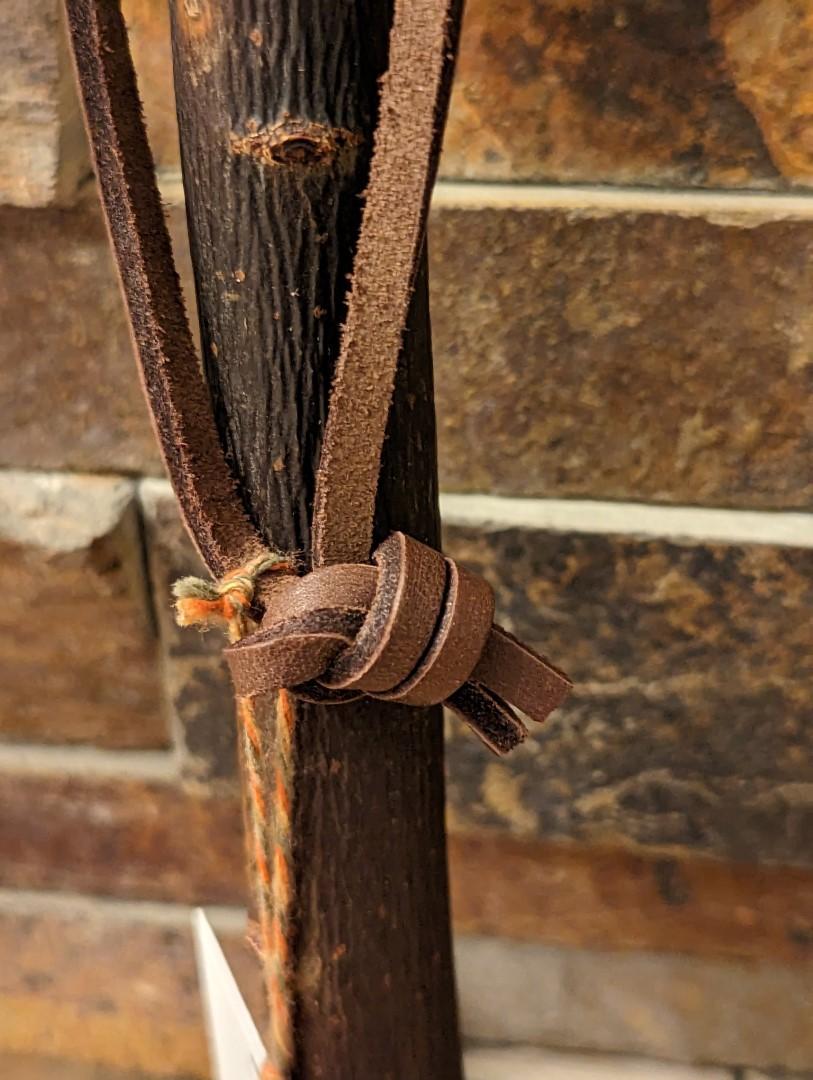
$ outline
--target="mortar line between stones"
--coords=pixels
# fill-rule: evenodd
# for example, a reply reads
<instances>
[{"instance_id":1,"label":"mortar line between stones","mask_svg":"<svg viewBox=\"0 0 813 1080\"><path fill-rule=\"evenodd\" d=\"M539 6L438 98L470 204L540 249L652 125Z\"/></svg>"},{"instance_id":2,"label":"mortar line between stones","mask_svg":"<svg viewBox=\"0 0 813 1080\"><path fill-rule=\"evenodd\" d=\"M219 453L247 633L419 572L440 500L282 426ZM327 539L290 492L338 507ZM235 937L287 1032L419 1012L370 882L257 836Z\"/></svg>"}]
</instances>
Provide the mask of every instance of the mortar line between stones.
<instances>
[{"instance_id":1,"label":"mortar line between stones","mask_svg":"<svg viewBox=\"0 0 813 1080\"><path fill-rule=\"evenodd\" d=\"M46 746L26 743L0 744L0 773L34 773L108 778L117 777L177 785L179 778L176 758L173 750L107 750L86 746L74 746L59 744Z\"/></svg>"},{"instance_id":2,"label":"mortar line between stones","mask_svg":"<svg viewBox=\"0 0 813 1080\"><path fill-rule=\"evenodd\" d=\"M804 511L764 510L642 503L626 501L507 496L442 492L440 496L443 524L476 527L490 531L506 528L523 528L554 532L636 536L688 543L720 543L813 548L813 514ZM159 478L146 478L140 482L142 488L167 497L171 494L169 482Z\"/></svg>"},{"instance_id":3,"label":"mortar line between stones","mask_svg":"<svg viewBox=\"0 0 813 1080\"><path fill-rule=\"evenodd\" d=\"M644 188L603 185L560 185L449 181L439 181L434 191L433 205L444 208L477 209L484 208L538 210L607 214L614 213L664 214L688 217L705 217L725 223L725 219L754 219L753 223L792 219L813 219L813 195L773 192Z\"/></svg>"},{"instance_id":4,"label":"mortar line between stones","mask_svg":"<svg viewBox=\"0 0 813 1080\"><path fill-rule=\"evenodd\" d=\"M128 899L65 891L0 888L0 915L49 915L76 918L101 915L107 918L146 922L163 926L188 928L194 906L180 902ZM204 904L210 922L218 932L243 934L245 930L246 909L236 905L214 905Z\"/></svg>"},{"instance_id":5,"label":"mortar line between stones","mask_svg":"<svg viewBox=\"0 0 813 1080\"><path fill-rule=\"evenodd\" d=\"M707 217L725 224L728 217L740 224L788 220L813 220L813 194L744 190L660 188L602 185L559 185L555 184L440 180L435 187L432 204L439 208L544 210L591 214L631 213L662 214L689 217ZM180 205L185 199L179 170L163 170L158 177L162 196L169 205Z\"/></svg>"},{"instance_id":6,"label":"mortar line between stones","mask_svg":"<svg viewBox=\"0 0 813 1080\"><path fill-rule=\"evenodd\" d=\"M473 527L486 531L514 528L564 533L637 536L649 539L662 539L678 543L716 543L744 545L768 545L813 548L813 514L803 512L735 509L578 499L522 498L474 494L441 493L441 517L445 525Z\"/></svg>"}]
</instances>

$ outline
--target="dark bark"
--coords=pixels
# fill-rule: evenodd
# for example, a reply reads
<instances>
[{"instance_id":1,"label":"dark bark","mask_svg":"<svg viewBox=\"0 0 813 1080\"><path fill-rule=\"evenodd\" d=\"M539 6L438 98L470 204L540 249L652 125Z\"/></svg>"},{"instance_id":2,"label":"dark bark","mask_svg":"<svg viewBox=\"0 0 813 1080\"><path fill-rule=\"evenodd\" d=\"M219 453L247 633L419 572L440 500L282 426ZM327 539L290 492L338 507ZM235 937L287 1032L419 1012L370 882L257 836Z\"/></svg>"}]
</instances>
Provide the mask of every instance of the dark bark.
<instances>
[{"instance_id":1,"label":"dark bark","mask_svg":"<svg viewBox=\"0 0 813 1080\"><path fill-rule=\"evenodd\" d=\"M385 67L391 5L370 0L173 0L173 43L185 186L205 364L223 442L253 520L275 546L307 552L314 480L372 144L379 77ZM300 901L296 950L298 1079L459 1080L460 1068L449 925L443 804L443 749L440 711L364 703L332 708L301 707L298 740L296 847ZM434 545L439 541L430 338L424 265L413 302L384 459L378 511L378 536L398 527Z\"/></svg>"}]
</instances>

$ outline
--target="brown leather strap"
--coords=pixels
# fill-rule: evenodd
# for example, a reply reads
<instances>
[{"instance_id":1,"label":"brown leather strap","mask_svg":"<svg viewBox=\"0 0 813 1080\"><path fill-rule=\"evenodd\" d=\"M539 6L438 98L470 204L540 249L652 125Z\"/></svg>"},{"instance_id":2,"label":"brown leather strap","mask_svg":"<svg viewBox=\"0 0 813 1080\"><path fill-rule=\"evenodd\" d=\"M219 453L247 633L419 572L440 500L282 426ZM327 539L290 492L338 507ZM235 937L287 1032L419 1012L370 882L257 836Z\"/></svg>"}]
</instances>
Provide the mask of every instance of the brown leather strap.
<instances>
[{"instance_id":1,"label":"brown leather strap","mask_svg":"<svg viewBox=\"0 0 813 1080\"><path fill-rule=\"evenodd\" d=\"M368 561L382 447L402 336L421 247L449 93L460 0L399 0L395 6L389 69L382 85L380 116L345 325L318 476L314 516L314 564ZM102 197L146 391L163 455L189 528L209 568L217 577L257 553L264 546L246 517L224 459L186 317L146 135L124 23L116 0L66 0L74 56Z\"/></svg>"},{"instance_id":2,"label":"brown leather strap","mask_svg":"<svg viewBox=\"0 0 813 1080\"><path fill-rule=\"evenodd\" d=\"M145 389L161 450L189 530L209 569L218 577L260 553L266 547L246 517L222 451L188 323L156 181L153 161L146 134L124 23L117 0L65 0L74 58L105 213Z\"/></svg>"},{"instance_id":3,"label":"brown leather strap","mask_svg":"<svg viewBox=\"0 0 813 1080\"><path fill-rule=\"evenodd\" d=\"M368 564L382 446L417 261L420 255L450 83L460 0L396 0L388 75L384 81L369 184L317 484L313 528L315 569L303 578L267 583L260 589L266 612L260 631L226 651L238 694L246 698L284 687L311 701L340 701L364 694L417 706L445 702L460 713L491 748L504 753L524 737L525 729L504 698L540 722L564 699L572 684L559 670L493 623L494 600L486 582L404 534L393 534L375 551L375 567ZM141 114L125 28L116 0L66 0L74 54L104 205L147 394L164 457L190 531L213 574L220 576L258 555L265 547L245 515L223 455L184 310Z\"/></svg>"},{"instance_id":4,"label":"brown leather strap","mask_svg":"<svg viewBox=\"0 0 813 1080\"><path fill-rule=\"evenodd\" d=\"M355 260L347 315L333 388L317 480L313 521L314 564L366 561L370 553L382 447L418 258L423 244L429 199L434 181L453 68L454 40L460 5L454 0L403 0L395 5L388 72L382 83L382 96L369 184Z\"/></svg>"},{"instance_id":5,"label":"brown leather strap","mask_svg":"<svg viewBox=\"0 0 813 1080\"><path fill-rule=\"evenodd\" d=\"M501 628L493 625L494 597L487 583L430 548L401 533L394 533L374 552L377 568L360 564L335 564L273 584L268 591L266 612L260 631L225 650L237 694L247 699L285 687L312 697L315 684L324 691L348 691L413 705L450 704L491 748L503 754L526 736L525 728L503 699L512 702L534 719L542 721L567 695L572 685L565 675Z\"/></svg>"}]
</instances>

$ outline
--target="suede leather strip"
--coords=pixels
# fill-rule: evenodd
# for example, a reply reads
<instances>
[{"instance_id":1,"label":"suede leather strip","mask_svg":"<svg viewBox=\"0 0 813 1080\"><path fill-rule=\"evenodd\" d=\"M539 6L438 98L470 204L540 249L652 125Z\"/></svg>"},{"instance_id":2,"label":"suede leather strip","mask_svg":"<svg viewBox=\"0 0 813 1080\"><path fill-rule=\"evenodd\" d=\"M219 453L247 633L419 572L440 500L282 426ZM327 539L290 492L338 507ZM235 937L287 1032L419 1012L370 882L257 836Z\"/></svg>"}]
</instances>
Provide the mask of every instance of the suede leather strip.
<instances>
[{"instance_id":1,"label":"suede leather strip","mask_svg":"<svg viewBox=\"0 0 813 1080\"><path fill-rule=\"evenodd\" d=\"M452 76L460 3L456 0L403 0L396 4L390 43L389 69L382 83L382 97L366 199L352 277L347 314L332 392L316 487L313 521L314 565L367 561L372 544L374 515L382 449L396 371L418 261L424 241L428 205L436 171Z\"/></svg>"},{"instance_id":2,"label":"suede leather strip","mask_svg":"<svg viewBox=\"0 0 813 1080\"><path fill-rule=\"evenodd\" d=\"M388 75L384 81L369 184L317 483L313 526L315 567L308 575L261 581L255 597L264 613L260 630L225 650L238 697L249 699L284 687L310 701L344 702L362 694L419 706L444 702L461 714L489 748L503 754L526 736L508 701L539 722L564 699L572 685L561 671L492 622L495 602L487 582L402 533L393 533L369 559L382 446L415 272L421 250L451 78L460 0L396 0ZM164 457L188 527L211 572L220 578L266 550L246 515L224 458L190 333L161 206L118 0L66 0L73 50L102 198L147 396Z\"/></svg>"},{"instance_id":3,"label":"suede leather strip","mask_svg":"<svg viewBox=\"0 0 813 1080\"><path fill-rule=\"evenodd\" d=\"M571 685L566 676L493 622L494 595L486 582L430 548L401 533L394 533L374 552L376 567L360 564L337 564L317 569L305 577L282 579L270 591L261 630L226 649L226 657L238 695L248 699L286 686L311 700L337 700L329 695L344 691L417 706L445 703L461 714L492 751L505 753L524 737L526 730L507 702L540 721L567 696Z\"/></svg>"},{"instance_id":4,"label":"suede leather strip","mask_svg":"<svg viewBox=\"0 0 813 1080\"><path fill-rule=\"evenodd\" d=\"M324 685L340 689L352 686L369 693L388 690L407 678L424 652L437 623L445 587L445 560L438 552L400 533L394 533L378 548L374 557L379 568L376 592L365 621L352 646L330 669L322 680Z\"/></svg>"},{"instance_id":5,"label":"suede leather strip","mask_svg":"<svg viewBox=\"0 0 813 1080\"><path fill-rule=\"evenodd\" d=\"M482 578L459 566L452 560L446 558L447 581L441 616L430 646L412 676L390 692L379 694L384 699L398 700L406 704L425 706L448 699L468 680L480 657L492 626L495 604L492 590Z\"/></svg>"},{"instance_id":6,"label":"suede leather strip","mask_svg":"<svg viewBox=\"0 0 813 1080\"><path fill-rule=\"evenodd\" d=\"M534 720L540 723L563 702L572 685L566 675L501 627L493 626L485 648L471 676L472 681L486 686L499 695L508 697L514 705Z\"/></svg>"},{"instance_id":7,"label":"suede leather strip","mask_svg":"<svg viewBox=\"0 0 813 1080\"><path fill-rule=\"evenodd\" d=\"M495 754L505 755L526 738L527 730L523 723L501 699L484 688L468 681L446 701L446 705L463 719L482 742Z\"/></svg>"},{"instance_id":8,"label":"suede leather strip","mask_svg":"<svg viewBox=\"0 0 813 1080\"><path fill-rule=\"evenodd\" d=\"M145 390L161 450L190 533L212 574L217 578L261 553L266 547L247 518L224 459L190 331L155 176L122 15L117 0L65 0L73 54L104 209Z\"/></svg>"}]
</instances>

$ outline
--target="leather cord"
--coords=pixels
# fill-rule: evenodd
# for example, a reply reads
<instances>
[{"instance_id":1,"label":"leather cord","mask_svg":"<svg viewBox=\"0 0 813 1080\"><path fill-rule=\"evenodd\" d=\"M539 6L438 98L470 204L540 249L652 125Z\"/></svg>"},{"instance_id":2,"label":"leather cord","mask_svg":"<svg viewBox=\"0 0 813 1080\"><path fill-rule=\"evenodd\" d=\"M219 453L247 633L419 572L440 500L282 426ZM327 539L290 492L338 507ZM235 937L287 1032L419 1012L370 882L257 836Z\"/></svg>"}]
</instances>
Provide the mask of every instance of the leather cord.
<instances>
[{"instance_id":1,"label":"leather cord","mask_svg":"<svg viewBox=\"0 0 813 1080\"><path fill-rule=\"evenodd\" d=\"M493 750L504 753L524 737L525 729L504 699L541 722L572 687L565 674L492 623L494 601L488 584L412 539L395 533L374 552L375 567L369 564L381 452L417 262L420 255L448 100L460 0L396 0L388 72L384 80L369 182L316 487L313 524L315 569L303 579L259 588L266 612L260 630L226 651L240 698L286 687L305 699L336 703L363 694L418 705L445 702L458 711ZM142 117L126 32L117 0L66 0L73 49L102 198L147 396L164 458L188 527L211 572L218 578L256 560L266 548L247 517L224 459L184 309Z\"/></svg>"},{"instance_id":2,"label":"leather cord","mask_svg":"<svg viewBox=\"0 0 813 1080\"><path fill-rule=\"evenodd\" d=\"M382 448L400 350L418 261L424 241L429 201L436 171L453 70L454 38L461 6L459 0L414 0L396 4L390 43L389 69L382 82L382 97L369 178L348 303L317 478L313 516L314 564L366 562L370 556Z\"/></svg>"},{"instance_id":3,"label":"leather cord","mask_svg":"<svg viewBox=\"0 0 813 1080\"><path fill-rule=\"evenodd\" d=\"M75 64L106 222L110 235L144 387L160 448L189 531L211 573L218 578L261 553L266 546L247 518L221 450L208 393L202 377L184 305L143 118L124 21L117 0L65 0Z\"/></svg>"},{"instance_id":4,"label":"leather cord","mask_svg":"<svg viewBox=\"0 0 813 1080\"><path fill-rule=\"evenodd\" d=\"M491 750L503 755L526 737L526 727L506 704L505 697L533 719L542 722L571 689L567 677L493 622L495 597L485 580L403 533L393 533L374 553L374 565L337 564L321 567L304 577L279 577L269 586L261 629L226 649L226 656L238 696L250 699L286 687L305 700L346 700L362 695L419 706L443 702L460 715Z\"/></svg>"}]
</instances>

